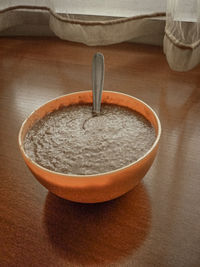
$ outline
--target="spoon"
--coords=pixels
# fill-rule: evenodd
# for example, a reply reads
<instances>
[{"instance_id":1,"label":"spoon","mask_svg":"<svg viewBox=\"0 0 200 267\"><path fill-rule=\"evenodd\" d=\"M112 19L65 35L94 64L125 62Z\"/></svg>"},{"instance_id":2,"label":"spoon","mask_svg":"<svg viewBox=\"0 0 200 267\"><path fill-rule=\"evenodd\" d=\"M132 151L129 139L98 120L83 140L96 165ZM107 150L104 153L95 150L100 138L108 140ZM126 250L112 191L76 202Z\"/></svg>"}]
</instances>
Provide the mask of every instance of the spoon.
<instances>
[{"instance_id":1,"label":"spoon","mask_svg":"<svg viewBox=\"0 0 200 267\"><path fill-rule=\"evenodd\" d=\"M98 116L100 115L101 105L101 101L103 88L104 80L104 57L102 53L97 52L93 57L92 66L92 85L93 101L92 114L92 118L91 116L84 121L83 124L82 128L85 130L86 130L86 125L89 120L96 116Z\"/></svg>"},{"instance_id":2,"label":"spoon","mask_svg":"<svg viewBox=\"0 0 200 267\"><path fill-rule=\"evenodd\" d=\"M104 80L104 57L102 53L97 52L94 56L93 58L92 65L92 83L93 101L93 106L92 113L93 111L93 116L96 116L100 115L101 105L101 101L103 88Z\"/></svg>"}]
</instances>

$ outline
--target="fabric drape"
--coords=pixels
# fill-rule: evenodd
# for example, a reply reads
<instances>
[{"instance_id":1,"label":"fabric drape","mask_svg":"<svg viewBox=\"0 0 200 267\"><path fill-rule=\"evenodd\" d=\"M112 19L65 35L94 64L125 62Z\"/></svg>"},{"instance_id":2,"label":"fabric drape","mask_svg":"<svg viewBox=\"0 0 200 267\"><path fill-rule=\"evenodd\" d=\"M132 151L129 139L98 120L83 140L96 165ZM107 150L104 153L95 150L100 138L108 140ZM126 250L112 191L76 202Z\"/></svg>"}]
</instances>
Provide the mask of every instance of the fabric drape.
<instances>
[{"instance_id":1,"label":"fabric drape","mask_svg":"<svg viewBox=\"0 0 200 267\"><path fill-rule=\"evenodd\" d=\"M159 5L152 8L145 7L149 2L145 0L143 9L134 10L135 6L128 0L123 3L129 5L129 10L127 9L120 14L129 16L123 17L111 17L112 11L112 6L108 6L108 1L102 1L102 7L99 13L95 11L95 6L91 4L95 1L87 0L84 3L90 3L90 6L84 6L83 1L43 0L29 0L28 2L23 0L0 0L0 31L11 28L17 25L22 25L27 23L26 16L19 16L17 11L22 10L27 13L31 11L40 11L45 14L49 13L49 28L60 38L66 40L83 43L87 45L106 45L118 43L130 40L144 35L154 35L154 25L151 19L166 16L165 36L163 42L163 49L170 67L174 70L181 71L186 71L191 69L200 63L200 0L167 0L167 8L163 11L166 7ZM82 17L76 14L77 12L81 13L81 2L82 4L83 15L88 10L102 16L104 12L109 16L102 19L87 18L83 20ZM120 1L115 1L119 6ZM100 4L100 1L96 0L96 3ZM121 13L115 9L118 15ZM135 12L131 12L131 7L134 11ZM133 13L134 15L130 16Z\"/></svg>"},{"instance_id":2,"label":"fabric drape","mask_svg":"<svg viewBox=\"0 0 200 267\"><path fill-rule=\"evenodd\" d=\"M166 22L164 42L164 50L167 59L170 66L173 70L181 71L185 71L189 70L193 68L200 63L200 0L192 0L188 1L180 0L168 0L167 10L166 17Z\"/></svg>"}]
</instances>

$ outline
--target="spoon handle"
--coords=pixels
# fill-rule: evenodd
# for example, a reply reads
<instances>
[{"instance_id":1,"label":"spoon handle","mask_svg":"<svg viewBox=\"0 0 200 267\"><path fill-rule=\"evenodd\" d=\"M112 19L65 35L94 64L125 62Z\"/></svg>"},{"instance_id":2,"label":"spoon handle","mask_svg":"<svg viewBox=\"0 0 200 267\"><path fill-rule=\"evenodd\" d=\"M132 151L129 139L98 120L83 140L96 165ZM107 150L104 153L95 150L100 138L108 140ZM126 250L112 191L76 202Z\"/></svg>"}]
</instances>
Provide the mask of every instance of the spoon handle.
<instances>
[{"instance_id":1,"label":"spoon handle","mask_svg":"<svg viewBox=\"0 0 200 267\"><path fill-rule=\"evenodd\" d=\"M92 65L92 81L93 89L92 87L93 95L93 113L94 115L98 115L100 114L101 104L101 100L103 87L104 81L104 58L103 54L98 52L94 55Z\"/></svg>"}]
</instances>

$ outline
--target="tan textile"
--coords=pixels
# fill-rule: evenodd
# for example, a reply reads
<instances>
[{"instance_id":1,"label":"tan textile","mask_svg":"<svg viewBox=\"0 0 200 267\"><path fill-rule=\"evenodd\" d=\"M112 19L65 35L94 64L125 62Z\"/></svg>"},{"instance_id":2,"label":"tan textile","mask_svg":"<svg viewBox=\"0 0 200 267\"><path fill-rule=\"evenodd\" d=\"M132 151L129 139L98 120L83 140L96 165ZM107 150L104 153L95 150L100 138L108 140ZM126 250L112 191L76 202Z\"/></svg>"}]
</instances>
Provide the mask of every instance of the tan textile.
<instances>
[{"instance_id":1,"label":"tan textile","mask_svg":"<svg viewBox=\"0 0 200 267\"><path fill-rule=\"evenodd\" d=\"M31 6L30 5L1 7L1 1L0 4L0 31L11 28L17 25L23 25L30 24L30 17L26 16L26 12L38 10L45 16L48 14L50 28L60 39L83 43L90 46L115 44L144 36L155 36L156 29L155 26L155 22L151 18L161 17L166 15L165 13L156 13L125 18L111 18L100 20L83 20L76 16L67 14L63 15L56 13L54 8L51 6L43 6L39 5ZM177 19L175 5L181 1L179 0L168 0L168 6L166 20L165 35L163 42L164 52L170 67L174 70L181 71L186 71L193 68L200 63L200 8L191 13L196 16L194 22L180 21L180 17ZM31 15L32 24L41 23L35 20L34 19L34 15ZM191 0L194 4L196 3L200 6L200 0ZM23 10L23 15L19 15L16 11Z\"/></svg>"}]
</instances>

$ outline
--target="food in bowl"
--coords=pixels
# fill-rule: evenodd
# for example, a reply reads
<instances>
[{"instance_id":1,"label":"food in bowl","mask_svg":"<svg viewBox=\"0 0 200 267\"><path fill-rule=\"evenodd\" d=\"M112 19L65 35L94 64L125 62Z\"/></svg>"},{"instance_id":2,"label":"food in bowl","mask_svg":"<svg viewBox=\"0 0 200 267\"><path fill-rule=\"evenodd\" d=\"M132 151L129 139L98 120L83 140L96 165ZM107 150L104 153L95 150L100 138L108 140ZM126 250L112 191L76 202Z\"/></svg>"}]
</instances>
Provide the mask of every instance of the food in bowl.
<instances>
[{"instance_id":1,"label":"food in bowl","mask_svg":"<svg viewBox=\"0 0 200 267\"><path fill-rule=\"evenodd\" d=\"M103 173L115 170L125 166L137 160L141 157L150 149L156 138L155 129L147 119L139 113L129 108L112 104L103 104L101 108L101 112L99 116L92 116L92 104L77 104L66 107L62 107L53 111L35 123L32 128L28 131L24 140L24 149L28 156L38 164L50 170L66 174L84 175L88 175Z\"/></svg>"},{"instance_id":2,"label":"food in bowl","mask_svg":"<svg viewBox=\"0 0 200 267\"><path fill-rule=\"evenodd\" d=\"M155 131L156 138L148 151L143 156L127 165L112 171L95 174L78 175L52 171L42 166L29 157L24 147L24 141L27 134L32 127L40 120L55 110L58 110L63 107L67 108L72 105L77 105L81 104L92 105L93 100L91 91L82 91L58 97L41 106L36 110L25 120L20 129L19 136L19 146L25 162L38 181L51 192L61 197L72 201L86 203L93 203L107 201L119 197L132 189L141 181L151 166L157 153L161 134L161 127L159 119L154 111L146 104L142 101L132 96L121 93L110 91L104 91L102 94L102 104L112 104L128 108L144 116L152 125ZM91 121L87 121L85 124L85 129L90 125Z\"/></svg>"}]
</instances>

